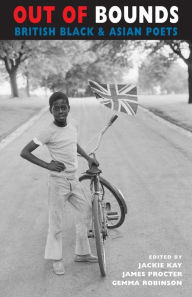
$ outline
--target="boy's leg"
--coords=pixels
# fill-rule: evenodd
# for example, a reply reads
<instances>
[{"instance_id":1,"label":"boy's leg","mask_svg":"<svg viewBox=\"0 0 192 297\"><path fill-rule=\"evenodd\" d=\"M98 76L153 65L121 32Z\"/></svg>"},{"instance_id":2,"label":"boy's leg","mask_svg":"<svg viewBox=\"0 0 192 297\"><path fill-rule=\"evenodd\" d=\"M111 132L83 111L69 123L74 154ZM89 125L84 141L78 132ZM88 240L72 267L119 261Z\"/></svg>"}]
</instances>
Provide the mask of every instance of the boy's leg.
<instances>
[{"instance_id":1,"label":"boy's leg","mask_svg":"<svg viewBox=\"0 0 192 297\"><path fill-rule=\"evenodd\" d=\"M76 241L75 254L78 255L86 255L91 254L91 251L88 236L88 228L90 228L91 224L91 213L92 215L91 199L90 194L86 192L82 185L78 180L75 180L71 182L72 191L68 201L75 207L78 212L78 214L76 218Z\"/></svg>"},{"instance_id":2,"label":"boy's leg","mask_svg":"<svg viewBox=\"0 0 192 297\"><path fill-rule=\"evenodd\" d=\"M50 176L49 181L49 190L48 195L49 195L48 199L49 209L49 225L47 238L45 250L45 259L59 260L62 259L62 234L63 216L63 212L64 204L67 198L67 193L69 192L70 186L67 182L59 177L54 177Z\"/></svg>"}]
</instances>

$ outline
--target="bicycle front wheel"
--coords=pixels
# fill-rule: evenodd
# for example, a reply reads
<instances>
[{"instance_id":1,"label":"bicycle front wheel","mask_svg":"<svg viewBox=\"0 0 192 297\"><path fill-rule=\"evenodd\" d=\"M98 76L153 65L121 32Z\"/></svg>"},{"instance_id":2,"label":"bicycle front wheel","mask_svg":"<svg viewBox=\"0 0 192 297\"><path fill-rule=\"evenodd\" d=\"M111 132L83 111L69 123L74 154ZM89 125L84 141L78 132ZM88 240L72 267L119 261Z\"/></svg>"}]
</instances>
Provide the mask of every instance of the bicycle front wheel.
<instances>
[{"instance_id":1,"label":"bicycle front wheel","mask_svg":"<svg viewBox=\"0 0 192 297\"><path fill-rule=\"evenodd\" d=\"M107 227L108 229L112 229L120 227L123 223L125 219L125 215L127 212L127 208L122 196L115 187L110 184L107 180L100 176L100 192L103 200L104 200L106 208L107 220ZM83 185L86 190L86 191L90 191L90 186L91 176L90 176L86 174L79 178L79 180Z\"/></svg>"},{"instance_id":2,"label":"bicycle front wheel","mask_svg":"<svg viewBox=\"0 0 192 297\"><path fill-rule=\"evenodd\" d=\"M96 246L97 253L99 265L101 273L102 276L106 276L106 262L104 245L103 228L103 220L102 209L99 201L99 197L96 193L93 198L92 213L93 211L93 221L94 231Z\"/></svg>"}]
</instances>

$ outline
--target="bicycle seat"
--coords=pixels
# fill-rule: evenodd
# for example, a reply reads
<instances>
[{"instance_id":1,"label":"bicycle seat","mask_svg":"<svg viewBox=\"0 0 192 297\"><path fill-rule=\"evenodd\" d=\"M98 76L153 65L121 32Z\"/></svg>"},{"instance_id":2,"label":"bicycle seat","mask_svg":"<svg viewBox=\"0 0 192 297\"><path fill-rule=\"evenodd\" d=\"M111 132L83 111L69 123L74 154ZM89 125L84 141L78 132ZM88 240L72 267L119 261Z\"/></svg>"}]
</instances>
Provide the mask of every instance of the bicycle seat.
<instances>
[{"instance_id":1,"label":"bicycle seat","mask_svg":"<svg viewBox=\"0 0 192 297\"><path fill-rule=\"evenodd\" d=\"M93 166L85 172L88 173L86 174L93 175L100 174L102 172L97 166Z\"/></svg>"}]
</instances>

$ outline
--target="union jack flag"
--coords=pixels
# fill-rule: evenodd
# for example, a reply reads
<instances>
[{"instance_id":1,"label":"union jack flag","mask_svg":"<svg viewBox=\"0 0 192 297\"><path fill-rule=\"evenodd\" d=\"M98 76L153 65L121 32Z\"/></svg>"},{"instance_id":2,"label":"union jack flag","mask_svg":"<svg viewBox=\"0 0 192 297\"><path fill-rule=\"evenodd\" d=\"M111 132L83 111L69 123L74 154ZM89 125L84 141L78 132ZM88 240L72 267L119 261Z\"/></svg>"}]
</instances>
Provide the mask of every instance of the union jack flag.
<instances>
[{"instance_id":1,"label":"union jack flag","mask_svg":"<svg viewBox=\"0 0 192 297\"><path fill-rule=\"evenodd\" d=\"M89 79L89 84L93 93L95 94L100 103L104 104L107 107L115 111L122 112L126 113L130 115L135 115L137 111L138 104L137 99L137 89L135 85L131 84L101 84L97 82L90 80Z\"/></svg>"}]
</instances>

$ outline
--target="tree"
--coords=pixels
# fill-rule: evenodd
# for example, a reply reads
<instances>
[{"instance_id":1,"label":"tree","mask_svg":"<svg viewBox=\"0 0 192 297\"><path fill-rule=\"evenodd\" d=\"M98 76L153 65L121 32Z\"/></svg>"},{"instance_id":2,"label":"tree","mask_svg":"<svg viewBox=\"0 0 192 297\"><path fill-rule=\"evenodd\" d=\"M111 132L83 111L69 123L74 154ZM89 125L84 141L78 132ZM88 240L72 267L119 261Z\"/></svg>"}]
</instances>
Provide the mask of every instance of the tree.
<instances>
[{"instance_id":1,"label":"tree","mask_svg":"<svg viewBox=\"0 0 192 297\"><path fill-rule=\"evenodd\" d=\"M31 43L25 40L17 41L10 40L8 41L0 41L0 60L4 63L5 67L6 70L9 76L11 88L11 92L13 97L17 97L20 95L18 94L17 77L18 69L22 62L23 62L28 58L31 53L32 50L29 45Z\"/></svg>"},{"instance_id":2,"label":"tree","mask_svg":"<svg viewBox=\"0 0 192 297\"><path fill-rule=\"evenodd\" d=\"M62 88L70 95L77 92L79 88L86 89L88 79L98 80L99 81L106 80L110 81L114 79L115 75L119 78L123 72L122 69L119 71L120 66L114 65L114 60L113 62L102 55L104 54L99 51L100 50L96 50L95 45L96 45L95 41L56 41L58 42L51 45L43 54L43 59L37 58L35 63L41 64L41 72L40 76L41 86L44 86L53 90L60 89ZM37 78L36 70L34 72L34 77ZM31 70L32 70L35 66L34 61Z\"/></svg>"},{"instance_id":3,"label":"tree","mask_svg":"<svg viewBox=\"0 0 192 297\"><path fill-rule=\"evenodd\" d=\"M127 50L127 56L131 55L135 50L140 50L141 55L142 57L142 52L146 53L145 58L146 58L158 52L162 51L167 59L173 61L177 58L182 59L187 66L188 70L188 88L189 96L188 103L191 104L192 102L192 40L187 40L183 41L179 40L169 40L149 41L145 40L139 41L140 40L135 41L131 41L119 40L116 45L114 40L109 43L111 48L109 52L112 54L113 58L117 57ZM100 41L98 46L104 47L105 49L107 45L106 41ZM169 48L169 55L164 50L165 48Z\"/></svg>"},{"instance_id":4,"label":"tree","mask_svg":"<svg viewBox=\"0 0 192 297\"><path fill-rule=\"evenodd\" d=\"M88 50L90 46L91 42L90 41L72 40L63 41L59 40L55 41L41 41L41 48L35 59L27 60L29 70L32 83L34 85L38 84L52 90L55 90L63 88L67 92L71 90L68 90L72 87L71 80L75 80L79 74L75 71L80 69L77 66L85 65L87 63L92 63L95 58L94 53ZM41 65L41 67L38 66Z\"/></svg>"},{"instance_id":5,"label":"tree","mask_svg":"<svg viewBox=\"0 0 192 297\"><path fill-rule=\"evenodd\" d=\"M3 61L0 60L0 83L2 83L6 81L8 77L8 75L5 69Z\"/></svg>"},{"instance_id":6,"label":"tree","mask_svg":"<svg viewBox=\"0 0 192 297\"><path fill-rule=\"evenodd\" d=\"M162 87L163 91L169 94L169 93L182 94L186 92L187 88L187 76L186 65L180 65L179 63L175 62L169 68L162 82Z\"/></svg>"},{"instance_id":7,"label":"tree","mask_svg":"<svg viewBox=\"0 0 192 297\"><path fill-rule=\"evenodd\" d=\"M128 68L132 66L132 53L134 52L135 48L135 41L128 42L127 40L96 40L98 41L93 41L93 43L90 47L90 51L91 50L96 53L96 54L99 58L100 62L102 60L107 62L108 64L115 65L113 64L118 65L122 67L128 67Z\"/></svg>"},{"instance_id":8,"label":"tree","mask_svg":"<svg viewBox=\"0 0 192 297\"><path fill-rule=\"evenodd\" d=\"M140 93L149 93L153 94L160 93L174 93L178 94L185 93L187 88L187 73L185 65L181 65L178 61L172 62L172 60L167 59L164 55L155 53L157 54L148 57L142 64L139 70L139 78L138 85Z\"/></svg>"},{"instance_id":9,"label":"tree","mask_svg":"<svg viewBox=\"0 0 192 297\"><path fill-rule=\"evenodd\" d=\"M65 79L65 89L70 92L69 93L71 96L70 91L74 92L74 91L78 92L78 89L86 89L86 93L87 95L91 95L92 93L88 86L88 80L92 80L100 82L104 81L109 83L118 82L116 81L122 82L124 73L123 69L119 65L114 63L112 64L109 60L105 60L101 58L98 56L96 60L91 63L90 62L86 62L82 64L74 64L71 68L66 74Z\"/></svg>"},{"instance_id":10,"label":"tree","mask_svg":"<svg viewBox=\"0 0 192 297\"><path fill-rule=\"evenodd\" d=\"M40 84L41 78L50 74L55 73L66 72L76 60L80 58L84 44L80 41L63 41L57 40L51 41L45 40L41 41L33 40L21 40L17 41L11 40L6 41L0 41L0 59L4 65L7 73L9 74L12 96L15 97L19 97L17 82L17 75L19 71L22 75L26 77L28 93L29 91L29 79L36 82ZM88 44L86 42L86 47Z\"/></svg>"},{"instance_id":11,"label":"tree","mask_svg":"<svg viewBox=\"0 0 192 297\"><path fill-rule=\"evenodd\" d=\"M165 56L169 59L171 57L174 61L177 57L178 58L182 59L187 66L188 72L188 90L189 94L188 103L191 104L192 102L192 40L187 40L183 41L179 40L160 40L154 43L150 43L148 42L144 43L145 49L151 49L150 54L161 51L163 52L165 48L169 48L169 53L167 54L166 52Z\"/></svg>"},{"instance_id":12,"label":"tree","mask_svg":"<svg viewBox=\"0 0 192 297\"><path fill-rule=\"evenodd\" d=\"M164 55L155 53L157 54L150 56L142 63L140 68L139 71L139 79L138 83L139 87L141 93L156 93L156 91L161 89L162 91L162 86L166 76L167 78L167 72L168 70L171 65L171 61L167 59Z\"/></svg>"},{"instance_id":13,"label":"tree","mask_svg":"<svg viewBox=\"0 0 192 297\"><path fill-rule=\"evenodd\" d=\"M166 45L167 43L173 52L175 54L184 61L187 66L188 70L188 86L189 96L188 103L191 104L192 104L192 40L191 40L184 41L164 41ZM183 53L183 49L186 49L184 42L185 43L189 46L188 47L189 53L187 58Z\"/></svg>"},{"instance_id":14,"label":"tree","mask_svg":"<svg viewBox=\"0 0 192 297\"><path fill-rule=\"evenodd\" d=\"M22 40L24 41L0 41L0 58L5 67L10 79L12 94L14 97L18 97L17 74L22 74L26 81L26 86L28 97L30 94L30 89L42 85L53 90L63 86L68 92L71 88L75 89L80 87L85 88L87 85L87 79L113 79L115 76L120 78L122 72L117 69L125 65L125 51L117 56L117 65L112 57L118 48L119 50L118 42L114 43L115 51L111 45L111 42L105 44L104 52L97 48L98 41L72 40L63 41L65 40L48 40L38 41L34 40L30 41ZM111 53L105 56L105 52L110 52Z\"/></svg>"},{"instance_id":15,"label":"tree","mask_svg":"<svg viewBox=\"0 0 192 297\"><path fill-rule=\"evenodd\" d=\"M54 73L50 74L45 78L46 77L44 77L41 82L41 86L44 87L48 88L52 91L55 92L56 90L63 89L64 85L64 78L62 74L63 73L52 74Z\"/></svg>"}]
</instances>

